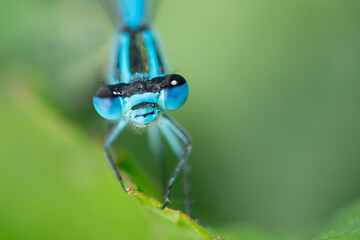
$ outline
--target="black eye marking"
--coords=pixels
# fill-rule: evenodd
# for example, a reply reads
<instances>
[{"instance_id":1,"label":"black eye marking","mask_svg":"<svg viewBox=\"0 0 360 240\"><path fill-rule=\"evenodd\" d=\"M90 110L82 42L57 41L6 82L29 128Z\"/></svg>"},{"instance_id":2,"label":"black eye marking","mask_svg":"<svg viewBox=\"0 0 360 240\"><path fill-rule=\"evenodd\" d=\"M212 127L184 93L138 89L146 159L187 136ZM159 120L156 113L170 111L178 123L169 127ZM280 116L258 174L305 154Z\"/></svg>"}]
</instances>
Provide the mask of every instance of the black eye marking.
<instances>
[{"instance_id":1,"label":"black eye marking","mask_svg":"<svg viewBox=\"0 0 360 240\"><path fill-rule=\"evenodd\" d=\"M157 93L163 89L167 89L183 85L186 81L182 76L175 74L163 76L161 77L157 77L150 80L144 79L138 80L131 83L130 84L120 83L114 85L110 85L99 88L95 94L95 97L102 98L110 98L119 97L128 98L136 94L141 94L146 92Z\"/></svg>"},{"instance_id":2,"label":"black eye marking","mask_svg":"<svg viewBox=\"0 0 360 240\"><path fill-rule=\"evenodd\" d=\"M114 96L113 94L113 90L106 86L104 87L102 87L97 90L95 94L95 97L100 98L113 98Z\"/></svg>"},{"instance_id":3,"label":"black eye marking","mask_svg":"<svg viewBox=\"0 0 360 240\"><path fill-rule=\"evenodd\" d=\"M183 85L186 81L183 77L177 74L173 74L165 76L163 82L161 86L161 89L166 89Z\"/></svg>"},{"instance_id":4,"label":"black eye marking","mask_svg":"<svg viewBox=\"0 0 360 240\"><path fill-rule=\"evenodd\" d=\"M109 88L111 88L113 92L114 97L125 97L127 95L128 87L130 85L123 83L118 83L120 84L113 85L109 85Z\"/></svg>"}]
</instances>

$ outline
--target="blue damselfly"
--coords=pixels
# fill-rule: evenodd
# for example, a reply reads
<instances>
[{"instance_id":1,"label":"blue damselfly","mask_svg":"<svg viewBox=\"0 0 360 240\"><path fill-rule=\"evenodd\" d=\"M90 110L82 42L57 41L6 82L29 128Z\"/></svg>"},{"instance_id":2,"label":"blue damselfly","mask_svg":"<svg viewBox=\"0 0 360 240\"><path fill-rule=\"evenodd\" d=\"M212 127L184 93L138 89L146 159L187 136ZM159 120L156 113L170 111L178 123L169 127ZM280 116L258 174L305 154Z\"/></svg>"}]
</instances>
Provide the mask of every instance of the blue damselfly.
<instances>
[{"instance_id":1,"label":"blue damselfly","mask_svg":"<svg viewBox=\"0 0 360 240\"><path fill-rule=\"evenodd\" d=\"M191 139L182 128L169 117L164 114L165 111L176 110L184 104L188 96L188 85L185 79L177 74L170 74L164 57L161 53L158 41L153 32L149 16L150 8L149 2L145 0L110 0L108 8L113 10L112 14L117 31L113 39L113 44L111 54L110 70L106 85L98 89L93 99L93 103L96 110L104 119L115 121L115 125L107 137L104 146L105 154L123 189L127 192L121 176L115 165L113 158L109 150L114 141L129 123L137 127L145 127L151 124L156 126L165 137L179 161L166 187L165 198L162 208L165 208L169 201L170 190L181 169L185 166L188 156L191 150ZM188 182L185 186L187 213L191 215L191 203ZM159 131L147 131L151 138L158 139ZM188 179L188 167L184 169L185 178Z\"/></svg>"}]
</instances>

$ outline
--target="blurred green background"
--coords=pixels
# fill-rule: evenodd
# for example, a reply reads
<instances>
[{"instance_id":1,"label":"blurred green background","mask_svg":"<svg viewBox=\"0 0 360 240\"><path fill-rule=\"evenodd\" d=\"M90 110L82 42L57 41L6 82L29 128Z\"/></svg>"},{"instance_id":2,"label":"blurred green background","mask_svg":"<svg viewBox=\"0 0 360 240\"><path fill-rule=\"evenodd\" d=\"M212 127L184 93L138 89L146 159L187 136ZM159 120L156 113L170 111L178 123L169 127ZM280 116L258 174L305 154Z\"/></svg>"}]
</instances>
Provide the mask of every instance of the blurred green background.
<instances>
[{"instance_id":1,"label":"blurred green background","mask_svg":"<svg viewBox=\"0 0 360 240\"><path fill-rule=\"evenodd\" d=\"M287 237L309 238L319 233L339 208L360 199L360 107L360 0L267 0L183 1L167 0L160 3L154 23L161 37L172 69L185 76L190 86L190 95L187 103L180 109L170 114L191 134L194 144L191 156L194 215L205 224L215 229L229 229L236 231L244 226L250 226ZM107 129L105 122L93 110L91 97L97 87L102 84L109 58L110 39L115 29L96 0L19 0L0 2L0 76L1 82L0 157L0 239L114 239L122 234L135 234L134 239L144 239L151 227L141 211L136 208L136 202L121 192L101 153L101 144ZM145 137L129 129L120 139L121 149L138 161L146 176L155 172ZM180 186L173 204L181 206ZM143 226L143 232L134 231L135 226Z\"/></svg>"}]
</instances>

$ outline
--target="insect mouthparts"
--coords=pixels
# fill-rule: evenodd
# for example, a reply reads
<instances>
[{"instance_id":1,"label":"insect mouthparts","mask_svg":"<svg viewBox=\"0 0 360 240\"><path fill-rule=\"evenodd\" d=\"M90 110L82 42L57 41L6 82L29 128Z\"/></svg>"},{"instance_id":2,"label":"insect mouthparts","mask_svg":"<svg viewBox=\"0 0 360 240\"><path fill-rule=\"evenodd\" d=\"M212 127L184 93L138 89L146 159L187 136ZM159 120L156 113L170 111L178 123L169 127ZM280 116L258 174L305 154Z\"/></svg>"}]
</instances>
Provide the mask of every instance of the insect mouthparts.
<instances>
[{"instance_id":1,"label":"insect mouthparts","mask_svg":"<svg viewBox=\"0 0 360 240\"><path fill-rule=\"evenodd\" d=\"M145 108L155 108L155 104L153 103L147 102L144 102L140 103L132 107L131 109L134 110Z\"/></svg>"}]
</instances>

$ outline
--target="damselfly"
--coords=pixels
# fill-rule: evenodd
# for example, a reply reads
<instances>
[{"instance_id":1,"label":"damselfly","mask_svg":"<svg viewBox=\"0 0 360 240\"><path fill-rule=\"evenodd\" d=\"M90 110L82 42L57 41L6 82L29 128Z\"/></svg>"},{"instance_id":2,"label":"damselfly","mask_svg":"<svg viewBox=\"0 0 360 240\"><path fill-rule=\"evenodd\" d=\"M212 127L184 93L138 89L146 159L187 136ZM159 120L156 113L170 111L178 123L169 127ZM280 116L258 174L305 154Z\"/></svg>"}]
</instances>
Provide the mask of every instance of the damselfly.
<instances>
[{"instance_id":1,"label":"damselfly","mask_svg":"<svg viewBox=\"0 0 360 240\"><path fill-rule=\"evenodd\" d=\"M93 103L96 110L103 118L115 121L115 125L107 137L104 146L105 154L123 189L127 192L121 176L115 165L114 160L109 149L119 135L130 122L137 127L145 127L151 124L156 126L165 137L179 161L166 187L165 198L162 208L165 208L169 201L170 190L181 169L185 166L188 156L191 150L191 139L182 128L169 117L164 114L165 111L176 110L184 104L187 98L189 89L186 80L178 74L170 74L164 58L159 50L159 44L152 30L149 18L149 2L145 0L118 0L110 2L115 11L117 31L113 39L110 70L107 85L98 89L93 99ZM189 195L189 183L185 185L187 213L191 215L191 203ZM159 131L148 131L151 137L158 138ZM184 169L185 178L188 179L188 167Z\"/></svg>"}]
</instances>

